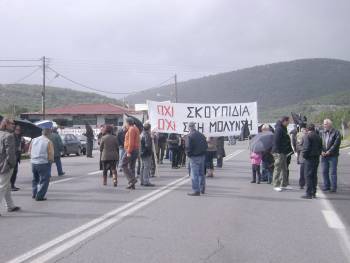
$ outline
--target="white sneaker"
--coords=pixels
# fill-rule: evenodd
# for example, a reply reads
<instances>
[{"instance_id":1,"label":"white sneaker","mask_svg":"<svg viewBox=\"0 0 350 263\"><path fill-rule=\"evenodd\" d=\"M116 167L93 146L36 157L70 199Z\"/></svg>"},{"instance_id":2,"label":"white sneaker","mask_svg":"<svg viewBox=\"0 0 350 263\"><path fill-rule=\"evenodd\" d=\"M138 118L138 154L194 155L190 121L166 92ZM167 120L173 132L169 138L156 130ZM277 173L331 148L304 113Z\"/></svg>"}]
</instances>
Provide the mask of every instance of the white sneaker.
<instances>
[{"instance_id":1,"label":"white sneaker","mask_svg":"<svg viewBox=\"0 0 350 263\"><path fill-rule=\"evenodd\" d=\"M278 187L274 187L273 189L278 192L281 192L282 190L282 188Z\"/></svg>"},{"instance_id":2,"label":"white sneaker","mask_svg":"<svg viewBox=\"0 0 350 263\"><path fill-rule=\"evenodd\" d=\"M287 190L293 190L293 187L289 185L284 188Z\"/></svg>"}]
</instances>

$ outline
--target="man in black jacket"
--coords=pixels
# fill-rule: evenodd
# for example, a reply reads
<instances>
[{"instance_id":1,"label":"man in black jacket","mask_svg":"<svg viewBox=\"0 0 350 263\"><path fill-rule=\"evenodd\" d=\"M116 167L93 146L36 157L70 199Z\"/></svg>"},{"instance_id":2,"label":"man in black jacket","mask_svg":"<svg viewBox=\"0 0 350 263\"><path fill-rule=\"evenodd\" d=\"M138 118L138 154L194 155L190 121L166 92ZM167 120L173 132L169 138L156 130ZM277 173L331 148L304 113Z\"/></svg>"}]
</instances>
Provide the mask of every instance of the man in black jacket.
<instances>
[{"instance_id":1,"label":"man in black jacket","mask_svg":"<svg viewBox=\"0 0 350 263\"><path fill-rule=\"evenodd\" d=\"M272 151L275 162L274 166L275 166L273 177L274 190L279 192L283 189L287 189L288 185L288 169L287 160L288 156L292 154L293 150L291 146L291 142L290 138L288 134L287 127L289 123L289 116L285 116L280 119L282 120L277 121L274 134Z\"/></svg>"},{"instance_id":2,"label":"man in black jacket","mask_svg":"<svg viewBox=\"0 0 350 263\"><path fill-rule=\"evenodd\" d=\"M172 133L169 135L168 142L168 147L172 154L172 168L175 169L179 168L179 155L180 143L181 143L179 134Z\"/></svg>"},{"instance_id":3,"label":"man in black jacket","mask_svg":"<svg viewBox=\"0 0 350 263\"><path fill-rule=\"evenodd\" d=\"M322 148L322 141L320 137L316 132L314 124L309 124L307 128L307 133L302 140L304 140L303 144L302 155L304 159L304 165L305 169L304 173L306 178L306 195L302 196L302 198L309 199L316 198L317 180L317 171L319 164L319 159L321 154Z\"/></svg>"},{"instance_id":4,"label":"man in black jacket","mask_svg":"<svg viewBox=\"0 0 350 263\"><path fill-rule=\"evenodd\" d=\"M205 164L205 155L208 147L206 139L204 135L195 129L195 123L190 123L189 126L190 132L187 138L185 147L188 158L189 158L190 170L192 181L192 188L193 192L187 195L194 196L198 196L205 193L205 176L204 172Z\"/></svg>"},{"instance_id":5,"label":"man in black jacket","mask_svg":"<svg viewBox=\"0 0 350 263\"><path fill-rule=\"evenodd\" d=\"M159 164L163 164L163 160L164 158L167 141L167 134L163 133L158 133L156 136L155 140L156 144L156 149L157 163Z\"/></svg>"},{"instance_id":6,"label":"man in black jacket","mask_svg":"<svg viewBox=\"0 0 350 263\"><path fill-rule=\"evenodd\" d=\"M87 123L86 123L85 127L86 129L85 135L87 139L87 144L86 157L89 158L93 158L92 154L93 150L94 136L94 132L91 126Z\"/></svg>"},{"instance_id":7,"label":"man in black jacket","mask_svg":"<svg viewBox=\"0 0 350 263\"><path fill-rule=\"evenodd\" d=\"M341 137L340 132L332 127L332 121L326 118L323 123L324 130L321 132L322 144L321 162L322 166L323 178L324 187L323 188L324 191L330 191L335 193L337 190L337 166L338 162L339 150L341 142Z\"/></svg>"}]
</instances>

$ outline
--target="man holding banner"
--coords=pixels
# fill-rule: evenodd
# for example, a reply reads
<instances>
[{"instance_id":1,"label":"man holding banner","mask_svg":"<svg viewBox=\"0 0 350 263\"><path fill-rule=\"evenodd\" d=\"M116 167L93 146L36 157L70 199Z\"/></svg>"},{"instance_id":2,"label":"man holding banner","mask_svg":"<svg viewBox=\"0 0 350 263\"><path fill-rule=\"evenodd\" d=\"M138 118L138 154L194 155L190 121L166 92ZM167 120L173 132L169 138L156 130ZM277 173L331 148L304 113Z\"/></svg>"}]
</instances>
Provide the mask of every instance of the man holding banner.
<instances>
[{"instance_id":1,"label":"man holding banner","mask_svg":"<svg viewBox=\"0 0 350 263\"><path fill-rule=\"evenodd\" d=\"M172 134L187 135L186 147L186 152L189 159L192 181L192 186L193 192L188 195L197 196L205 192L205 179L204 175L205 155L208 146L206 140L205 136L212 137L229 136L240 135L243 126L247 127L251 135L258 134L257 102L239 103L209 104L177 103L165 102L148 101L148 109L149 119L153 132Z\"/></svg>"},{"instance_id":2,"label":"man holding banner","mask_svg":"<svg viewBox=\"0 0 350 263\"><path fill-rule=\"evenodd\" d=\"M241 131L244 126L248 128L250 134L258 134L258 129L257 106L257 102L229 104L194 104L163 102L148 101L149 117L150 123L154 133L155 132L170 134L188 134L190 130L189 123L196 123L196 130L209 137L214 137L240 135Z\"/></svg>"},{"instance_id":3,"label":"man holding banner","mask_svg":"<svg viewBox=\"0 0 350 263\"><path fill-rule=\"evenodd\" d=\"M187 194L190 196L198 196L205 193L205 166L205 156L208 146L205 136L201 133L195 129L196 124L192 122L189 125L190 132L187 139L186 144L186 152L189 159L190 167L190 173L192 180L192 188L193 192Z\"/></svg>"}]
</instances>

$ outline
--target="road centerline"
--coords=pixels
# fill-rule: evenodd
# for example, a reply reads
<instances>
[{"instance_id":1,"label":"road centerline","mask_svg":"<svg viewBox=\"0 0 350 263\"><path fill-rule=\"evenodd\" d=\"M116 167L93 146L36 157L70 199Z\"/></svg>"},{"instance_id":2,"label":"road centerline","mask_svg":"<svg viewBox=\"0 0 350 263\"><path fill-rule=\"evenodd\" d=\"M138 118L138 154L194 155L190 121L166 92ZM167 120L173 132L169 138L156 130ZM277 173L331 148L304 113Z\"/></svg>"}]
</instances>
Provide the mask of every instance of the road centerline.
<instances>
[{"instance_id":1,"label":"road centerline","mask_svg":"<svg viewBox=\"0 0 350 263\"><path fill-rule=\"evenodd\" d=\"M185 183L189 180L188 176L184 176L160 188L138 198L118 208L107 213L72 230L66 233L61 235L58 237L35 248L25 253L20 256L8 261L8 263L19 263L24 262L46 251L62 242L67 240L93 227L102 222L107 220L121 212L136 204L144 201L148 198L150 198L154 195L156 195L161 192L183 181Z\"/></svg>"},{"instance_id":2,"label":"road centerline","mask_svg":"<svg viewBox=\"0 0 350 263\"><path fill-rule=\"evenodd\" d=\"M152 196L148 199L144 200L114 216L108 219L104 222L93 227L77 236L65 243L64 243L43 255L38 258L34 259L31 263L43 263L55 257L92 236L100 232L119 221L142 208L153 202L157 200L163 196L176 189L190 180L188 177L184 179L179 181L175 184L160 192Z\"/></svg>"}]
</instances>

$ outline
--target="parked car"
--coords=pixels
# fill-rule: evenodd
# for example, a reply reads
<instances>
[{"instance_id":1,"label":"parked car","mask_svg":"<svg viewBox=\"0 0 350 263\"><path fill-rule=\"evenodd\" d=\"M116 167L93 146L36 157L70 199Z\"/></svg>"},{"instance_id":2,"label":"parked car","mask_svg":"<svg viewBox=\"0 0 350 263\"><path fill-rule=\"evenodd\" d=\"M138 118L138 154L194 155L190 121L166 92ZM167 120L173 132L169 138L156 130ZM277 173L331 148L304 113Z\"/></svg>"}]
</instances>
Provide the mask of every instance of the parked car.
<instances>
[{"instance_id":1,"label":"parked car","mask_svg":"<svg viewBox=\"0 0 350 263\"><path fill-rule=\"evenodd\" d=\"M86 136L82 135L77 135L77 137L79 140L81 144L81 154L86 155L87 144L87 140Z\"/></svg>"},{"instance_id":2,"label":"parked car","mask_svg":"<svg viewBox=\"0 0 350 263\"><path fill-rule=\"evenodd\" d=\"M80 141L75 135L71 134L63 134L61 136L64 148L62 152L62 156L68 156L71 154L75 154L78 156L81 154L82 150L82 145Z\"/></svg>"}]
</instances>

